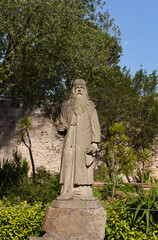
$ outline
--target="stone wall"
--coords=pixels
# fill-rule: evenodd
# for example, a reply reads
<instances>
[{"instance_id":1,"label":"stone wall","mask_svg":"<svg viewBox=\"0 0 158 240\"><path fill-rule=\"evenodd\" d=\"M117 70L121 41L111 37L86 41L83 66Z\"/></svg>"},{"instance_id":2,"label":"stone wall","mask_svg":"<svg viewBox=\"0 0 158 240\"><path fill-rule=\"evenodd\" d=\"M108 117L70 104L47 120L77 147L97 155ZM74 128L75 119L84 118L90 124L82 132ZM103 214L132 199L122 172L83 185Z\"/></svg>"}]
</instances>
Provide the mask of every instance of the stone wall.
<instances>
[{"instance_id":1,"label":"stone wall","mask_svg":"<svg viewBox=\"0 0 158 240\"><path fill-rule=\"evenodd\" d=\"M155 145L153 148L153 161L154 159L153 163L151 167L152 175L156 177L157 179L158 177L158 146L156 142Z\"/></svg>"},{"instance_id":2,"label":"stone wall","mask_svg":"<svg viewBox=\"0 0 158 240\"><path fill-rule=\"evenodd\" d=\"M32 119L33 130L30 133L32 144L32 150L36 168L43 166L48 170L52 172L60 172L60 166L62 147L62 143L63 139L57 132L56 128L53 122L49 119L44 117L44 115L41 109L37 109L32 112L29 115ZM0 107L0 159L4 159L11 158L13 150L17 148L22 154L22 158L26 158L30 164L30 160L28 150L24 144L17 145L18 136L17 135L17 125L18 119L24 115L23 111L19 109L15 109L11 108L8 104L1 104ZM30 168L31 171L31 165Z\"/></svg>"}]
</instances>

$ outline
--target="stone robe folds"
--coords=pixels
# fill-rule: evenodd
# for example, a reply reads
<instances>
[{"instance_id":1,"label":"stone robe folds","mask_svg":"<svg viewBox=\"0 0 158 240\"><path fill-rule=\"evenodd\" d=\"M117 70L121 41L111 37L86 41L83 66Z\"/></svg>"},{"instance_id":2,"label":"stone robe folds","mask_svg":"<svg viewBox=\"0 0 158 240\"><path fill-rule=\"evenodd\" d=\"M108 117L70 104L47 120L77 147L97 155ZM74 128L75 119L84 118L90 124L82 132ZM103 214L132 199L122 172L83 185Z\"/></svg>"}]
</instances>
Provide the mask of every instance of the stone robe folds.
<instances>
[{"instance_id":1,"label":"stone robe folds","mask_svg":"<svg viewBox=\"0 0 158 240\"><path fill-rule=\"evenodd\" d=\"M87 167L86 164L86 149L93 143L100 143L100 126L97 113L93 102L87 99L87 105L80 114L75 114L73 107L73 100L71 99L63 104L61 111L61 116L60 123L62 123L66 126L67 130L64 140L63 147L61 168L60 177L60 184L64 184L61 192L61 196L63 195L67 195L73 192L75 186L83 186L92 185L93 181L93 168L92 164Z\"/></svg>"}]
</instances>

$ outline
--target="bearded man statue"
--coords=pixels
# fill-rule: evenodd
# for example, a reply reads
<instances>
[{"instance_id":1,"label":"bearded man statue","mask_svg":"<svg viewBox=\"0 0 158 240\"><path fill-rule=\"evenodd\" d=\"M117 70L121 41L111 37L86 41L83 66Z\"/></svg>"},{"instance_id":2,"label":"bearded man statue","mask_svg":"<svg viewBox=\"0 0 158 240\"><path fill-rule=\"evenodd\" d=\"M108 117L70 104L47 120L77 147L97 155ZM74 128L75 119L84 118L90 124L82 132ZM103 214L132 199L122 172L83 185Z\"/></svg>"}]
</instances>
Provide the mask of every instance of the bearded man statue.
<instances>
[{"instance_id":1,"label":"bearded man statue","mask_svg":"<svg viewBox=\"0 0 158 240\"><path fill-rule=\"evenodd\" d=\"M58 123L58 129L59 133L63 133L65 135L64 137L62 157L60 176L60 182L62 185L61 194L57 199L64 200L73 199L78 198L82 200L95 200L92 193L93 173L93 157L94 153L98 150L98 144L100 141L100 126L97 113L94 104L88 97L87 89L85 80L80 79L76 79L73 83L72 93L70 99L64 103L62 106L60 119Z\"/></svg>"}]
</instances>

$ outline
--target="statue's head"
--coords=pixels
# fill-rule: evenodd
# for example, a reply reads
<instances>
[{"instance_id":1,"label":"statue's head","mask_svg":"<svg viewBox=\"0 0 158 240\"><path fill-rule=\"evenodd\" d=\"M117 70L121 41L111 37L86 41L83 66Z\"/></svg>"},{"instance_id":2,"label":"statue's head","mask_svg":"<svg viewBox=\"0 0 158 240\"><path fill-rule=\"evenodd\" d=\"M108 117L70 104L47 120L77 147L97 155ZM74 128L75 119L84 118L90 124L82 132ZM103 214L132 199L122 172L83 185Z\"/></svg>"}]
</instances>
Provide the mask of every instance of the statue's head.
<instances>
[{"instance_id":1,"label":"statue's head","mask_svg":"<svg viewBox=\"0 0 158 240\"><path fill-rule=\"evenodd\" d=\"M74 81L73 84L72 92L75 98L76 97L83 96L83 97L87 97L88 93L87 95L87 91L86 82L82 79L78 79Z\"/></svg>"},{"instance_id":2,"label":"statue's head","mask_svg":"<svg viewBox=\"0 0 158 240\"><path fill-rule=\"evenodd\" d=\"M86 86L86 84L85 80L81 79L78 79L73 82L73 86L79 85L83 85Z\"/></svg>"}]
</instances>

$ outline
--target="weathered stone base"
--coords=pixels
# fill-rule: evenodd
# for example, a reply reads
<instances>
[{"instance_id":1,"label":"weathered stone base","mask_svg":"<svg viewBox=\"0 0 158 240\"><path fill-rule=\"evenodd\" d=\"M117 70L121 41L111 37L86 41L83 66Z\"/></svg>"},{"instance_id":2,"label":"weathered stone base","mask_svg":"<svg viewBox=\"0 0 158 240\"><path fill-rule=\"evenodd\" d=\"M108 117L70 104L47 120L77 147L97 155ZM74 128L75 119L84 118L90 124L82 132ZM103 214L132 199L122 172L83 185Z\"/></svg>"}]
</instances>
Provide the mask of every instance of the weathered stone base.
<instances>
[{"instance_id":1,"label":"weathered stone base","mask_svg":"<svg viewBox=\"0 0 158 240\"><path fill-rule=\"evenodd\" d=\"M95 209L100 207L100 201L98 199L92 200L84 200L84 201L77 198L76 199L70 200L54 200L52 203L53 207L56 208L72 208L79 209L81 208L86 209L84 208L89 209Z\"/></svg>"},{"instance_id":2,"label":"weathered stone base","mask_svg":"<svg viewBox=\"0 0 158 240\"><path fill-rule=\"evenodd\" d=\"M101 207L93 209L83 208L62 208L48 207L46 213L43 226L43 231L47 232L46 233L43 237L31 237L30 240L103 240L105 236L106 213L104 209Z\"/></svg>"}]
</instances>

